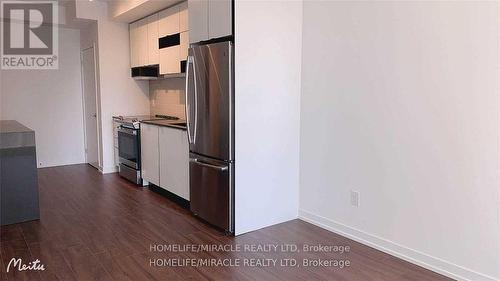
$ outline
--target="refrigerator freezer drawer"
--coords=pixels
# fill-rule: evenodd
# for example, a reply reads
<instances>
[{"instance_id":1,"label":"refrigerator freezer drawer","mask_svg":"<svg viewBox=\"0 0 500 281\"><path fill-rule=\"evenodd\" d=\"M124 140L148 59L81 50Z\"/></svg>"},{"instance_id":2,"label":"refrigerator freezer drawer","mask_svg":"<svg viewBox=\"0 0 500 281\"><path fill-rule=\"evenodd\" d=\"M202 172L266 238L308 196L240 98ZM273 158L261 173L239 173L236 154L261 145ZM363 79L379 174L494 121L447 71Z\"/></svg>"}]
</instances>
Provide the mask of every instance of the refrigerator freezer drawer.
<instances>
[{"instance_id":1,"label":"refrigerator freezer drawer","mask_svg":"<svg viewBox=\"0 0 500 281\"><path fill-rule=\"evenodd\" d=\"M191 153L190 158L190 206L191 210L195 215L216 226L229 232L233 232L233 204L232 199L233 163L224 162L199 156Z\"/></svg>"}]
</instances>

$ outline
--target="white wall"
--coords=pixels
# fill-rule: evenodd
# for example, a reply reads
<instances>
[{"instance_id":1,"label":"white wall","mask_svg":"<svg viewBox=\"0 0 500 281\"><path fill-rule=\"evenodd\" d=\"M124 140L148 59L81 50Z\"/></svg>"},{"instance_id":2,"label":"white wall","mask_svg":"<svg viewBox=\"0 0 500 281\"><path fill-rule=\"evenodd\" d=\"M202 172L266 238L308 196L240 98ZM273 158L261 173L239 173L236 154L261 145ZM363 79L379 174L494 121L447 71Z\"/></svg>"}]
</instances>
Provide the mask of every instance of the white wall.
<instances>
[{"instance_id":1,"label":"white wall","mask_svg":"<svg viewBox=\"0 0 500 281\"><path fill-rule=\"evenodd\" d=\"M147 81L137 81L131 78L130 71L129 36L128 24L110 21L108 15L106 2L96 1L76 1L76 17L82 19L90 19L97 20L99 66L100 80L99 78L100 94L100 112L102 153L101 168L104 173L113 172L117 170L114 164L114 148L112 116L117 115L140 115L149 114L150 110L149 95L149 87Z\"/></svg>"},{"instance_id":2,"label":"white wall","mask_svg":"<svg viewBox=\"0 0 500 281\"><path fill-rule=\"evenodd\" d=\"M499 122L500 94L499 2L363 2L305 1L304 6L302 85L301 104L300 214L303 218L401 256L460 279L481 280L500 280ZM358 208L350 206L350 189L361 192L361 204Z\"/></svg>"},{"instance_id":3,"label":"white wall","mask_svg":"<svg viewBox=\"0 0 500 281\"><path fill-rule=\"evenodd\" d=\"M300 82L302 10L302 2L270 1L236 1L235 10L235 163L235 222L236 234L240 234L270 225L296 218L298 213L299 132L300 96Z\"/></svg>"},{"instance_id":4,"label":"white wall","mask_svg":"<svg viewBox=\"0 0 500 281\"><path fill-rule=\"evenodd\" d=\"M185 120L186 119L185 110L185 78L171 78L167 79L152 80L149 82L150 96L150 111L153 116L157 114L175 116Z\"/></svg>"},{"instance_id":5,"label":"white wall","mask_svg":"<svg viewBox=\"0 0 500 281\"><path fill-rule=\"evenodd\" d=\"M0 119L15 119L34 130L36 134L36 140L38 167L45 167L81 163L85 162L84 147L83 115L80 62L80 35L79 30L59 28L59 70L1 70L0 87Z\"/></svg>"}]
</instances>

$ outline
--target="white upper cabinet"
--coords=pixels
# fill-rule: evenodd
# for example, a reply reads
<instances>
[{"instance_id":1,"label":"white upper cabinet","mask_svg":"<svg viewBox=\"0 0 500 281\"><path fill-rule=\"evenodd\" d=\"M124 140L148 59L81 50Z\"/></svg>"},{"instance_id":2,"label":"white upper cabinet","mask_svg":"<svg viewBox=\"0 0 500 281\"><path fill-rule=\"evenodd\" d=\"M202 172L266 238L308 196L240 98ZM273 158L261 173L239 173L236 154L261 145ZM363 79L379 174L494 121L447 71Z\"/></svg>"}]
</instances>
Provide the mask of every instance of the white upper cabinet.
<instances>
[{"instance_id":1,"label":"white upper cabinet","mask_svg":"<svg viewBox=\"0 0 500 281\"><path fill-rule=\"evenodd\" d=\"M175 45L177 46L173 46L165 48L160 49L160 66L159 71L161 75L166 74L174 74L179 73L181 72L180 63L180 45Z\"/></svg>"},{"instance_id":2,"label":"white upper cabinet","mask_svg":"<svg viewBox=\"0 0 500 281\"><path fill-rule=\"evenodd\" d=\"M181 32L180 35L180 58L178 59L182 60L180 61L187 60L189 44L189 38L190 32L186 31L187 32Z\"/></svg>"},{"instance_id":3,"label":"white upper cabinet","mask_svg":"<svg viewBox=\"0 0 500 281\"><path fill-rule=\"evenodd\" d=\"M133 23L129 25L130 39L130 59L131 67L146 66L144 65L158 64L159 59L158 56L158 40L157 21L155 21L155 15L154 15Z\"/></svg>"},{"instance_id":4,"label":"white upper cabinet","mask_svg":"<svg viewBox=\"0 0 500 281\"><path fill-rule=\"evenodd\" d=\"M179 18L180 24L179 22L180 27L179 32L181 32L181 33L189 30L189 24L188 5L187 1L180 4L179 5Z\"/></svg>"},{"instance_id":5,"label":"white upper cabinet","mask_svg":"<svg viewBox=\"0 0 500 281\"><path fill-rule=\"evenodd\" d=\"M151 65L159 65L159 70L160 74L176 74L181 72L181 61L186 60L189 43L189 26L188 5L187 1L140 20L129 25L130 35L130 63L132 68L137 67ZM206 23L202 26L206 27Z\"/></svg>"},{"instance_id":6,"label":"white upper cabinet","mask_svg":"<svg viewBox=\"0 0 500 281\"><path fill-rule=\"evenodd\" d=\"M232 13L231 0L218 0L216 1L209 1L208 10L208 35L209 39L217 38L232 35Z\"/></svg>"},{"instance_id":7,"label":"white upper cabinet","mask_svg":"<svg viewBox=\"0 0 500 281\"><path fill-rule=\"evenodd\" d=\"M139 60L138 45L139 41L138 40L138 23L136 22L129 25L130 41L130 63L132 68L135 67L140 66Z\"/></svg>"},{"instance_id":8,"label":"white upper cabinet","mask_svg":"<svg viewBox=\"0 0 500 281\"><path fill-rule=\"evenodd\" d=\"M232 0L218 0L214 1L204 0L188 0L189 14L189 21L190 43L195 43L201 41L232 35Z\"/></svg>"},{"instance_id":9,"label":"white upper cabinet","mask_svg":"<svg viewBox=\"0 0 500 281\"><path fill-rule=\"evenodd\" d=\"M160 38L168 35L172 35L180 32L180 22L179 5L178 5L171 8L159 12L159 36Z\"/></svg>"},{"instance_id":10,"label":"white upper cabinet","mask_svg":"<svg viewBox=\"0 0 500 281\"><path fill-rule=\"evenodd\" d=\"M193 43L209 39L208 38L208 0L188 0L189 16L189 24L190 38L189 42Z\"/></svg>"},{"instance_id":11,"label":"white upper cabinet","mask_svg":"<svg viewBox=\"0 0 500 281\"><path fill-rule=\"evenodd\" d=\"M145 19L133 23L129 25L130 37L130 57L131 67L135 67L145 65L148 63L148 57L147 42L148 32L147 28L148 28L147 22ZM146 42L146 44L143 43Z\"/></svg>"},{"instance_id":12,"label":"white upper cabinet","mask_svg":"<svg viewBox=\"0 0 500 281\"><path fill-rule=\"evenodd\" d=\"M140 65L147 65L149 61L148 50L147 41L148 43L148 22L147 18L141 20L136 23L138 23L137 32L137 47L139 59L138 58L139 64Z\"/></svg>"},{"instance_id":13,"label":"white upper cabinet","mask_svg":"<svg viewBox=\"0 0 500 281\"><path fill-rule=\"evenodd\" d=\"M147 18L148 24L148 40L147 44L148 48L148 65L160 64L159 63L159 49L158 40L159 36L158 27L158 14L153 14L155 15L152 15Z\"/></svg>"}]
</instances>

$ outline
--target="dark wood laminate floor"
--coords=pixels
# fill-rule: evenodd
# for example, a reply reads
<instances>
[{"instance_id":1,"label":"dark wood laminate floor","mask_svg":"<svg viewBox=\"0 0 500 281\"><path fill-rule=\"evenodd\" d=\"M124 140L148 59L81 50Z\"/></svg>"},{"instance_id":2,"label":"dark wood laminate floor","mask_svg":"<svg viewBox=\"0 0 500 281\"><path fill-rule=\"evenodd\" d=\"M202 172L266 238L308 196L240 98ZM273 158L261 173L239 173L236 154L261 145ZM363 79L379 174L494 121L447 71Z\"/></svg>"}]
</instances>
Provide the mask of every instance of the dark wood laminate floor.
<instances>
[{"instance_id":1,"label":"dark wood laminate floor","mask_svg":"<svg viewBox=\"0 0 500 281\"><path fill-rule=\"evenodd\" d=\"M440 275L299 220L295 220L236 237L228 237L193 218L190 213L162 196L146 188L139 188L113 174L103 176L87 164L39 169L41 220L1 227L0 240L0 280L301 280L449 280ZM159 252L150 252L150 244L177 244L249 245L254 244L296 244L300 247L304 244L348 245L351 249L349 253L301 253L293 255L281 251L268 253L230 252ZM350 266L342 269L335 267L207 267L158 267L150 266L150 261L158 259L232 259L269 258L280 259L295 258L300 262L304 259L323 259L350 260ZM26 263L38 258L45 266L45 271L6 271L7 264L12 257L22 258Z\"/></svg>"}]
</instances>

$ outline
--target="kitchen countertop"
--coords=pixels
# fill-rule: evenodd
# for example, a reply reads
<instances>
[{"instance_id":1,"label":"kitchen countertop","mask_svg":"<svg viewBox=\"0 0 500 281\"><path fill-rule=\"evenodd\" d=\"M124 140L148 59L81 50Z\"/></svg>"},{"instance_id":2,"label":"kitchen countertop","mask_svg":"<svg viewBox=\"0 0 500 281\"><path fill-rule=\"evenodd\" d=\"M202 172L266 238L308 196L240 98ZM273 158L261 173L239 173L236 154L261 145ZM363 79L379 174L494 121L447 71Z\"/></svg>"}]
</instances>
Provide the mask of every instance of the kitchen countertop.
<instances>
[{"instance_id":1,"label":"kitchen countertop","mask_svg":"<svg viewBox=\"0 0 500 281\"><path fill-rule=\"evenodd\" d=\"M19 121L11 120L0 120L0 133L4 134L5 133L18 133L29 132L33 132L33 130L32 130L18 122Z\"/></svg>"},{"instance_id":2,"label":"kitchen countertop","mask_svg":"<svg viewBox=\"0 0 500 281\"><path fill-rule=\"evenodd\" d=\"M19 148L24 147L35 147L35 132L29 128L14 120L0 120L0 148L3 149Z\"/></svg>"},{"instance_id":3,"label":"kitchen countertop","mask_svg":"<svg viewBox=\"0 0 500 281\"><path fill-rule=\"evenodd\" d=\"M117 122L123 122L124 120L120 118L130 119L145 120L158 118L153 115L132 115L130 116L112 116L112 119Z\"/></svg>"},{"instance_id":4,"label":"kitchen countertop","mask_svg":"<svg viewBox=\"0 0 500 281\"><path fill-rule=\"evenodd\" d=\"M184 130L186 130L187 129L186 124L185 126L186 121L181 119L179 120L168 120L162 119L164 120L160 120L156 119L158 120L144 120L140 122L143 123L153 125L168 127ZM178 125L180 123L184 123L184 124Z\"/></svg>"}]
</instances>

